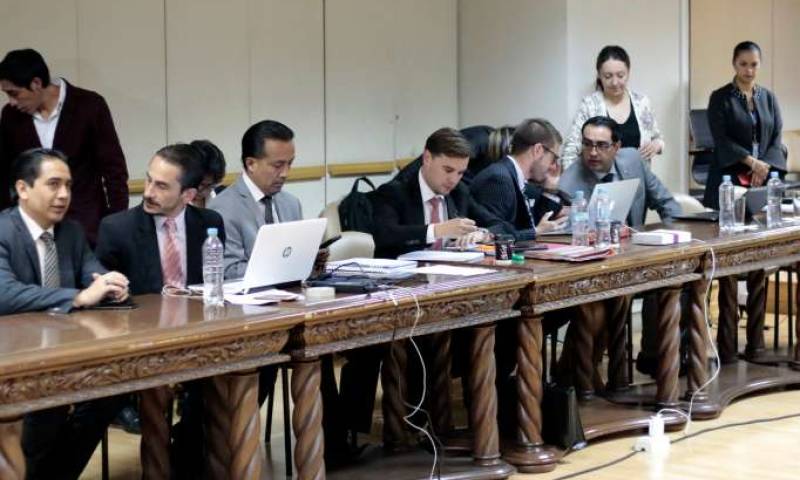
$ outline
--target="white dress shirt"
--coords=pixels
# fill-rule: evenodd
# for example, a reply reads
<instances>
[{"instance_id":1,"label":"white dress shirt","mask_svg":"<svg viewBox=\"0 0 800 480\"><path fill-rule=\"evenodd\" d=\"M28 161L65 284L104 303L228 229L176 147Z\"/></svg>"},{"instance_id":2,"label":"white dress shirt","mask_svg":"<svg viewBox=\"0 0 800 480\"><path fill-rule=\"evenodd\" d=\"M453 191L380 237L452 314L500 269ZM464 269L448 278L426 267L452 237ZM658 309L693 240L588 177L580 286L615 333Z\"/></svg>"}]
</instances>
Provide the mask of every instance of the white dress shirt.
<instances>
[{"instance_id":1,"label":"white dress shirt","mask_svg":"<svg viewBox=\"0 0 800 480\"><path fill-rule=\"evenodd\" d=\"M426 243L430 244L435 242L434 225L431 224L432 212L431 204L429 202L433 197L438 197L442 200L439 204L439 214L440 222L448 221L446 203L444 196L435 193L427 183L422 174L421 168L418 174L418 178L423 206L425 224L427 225L426 238Z\"/></svg>"},{"instance_id":2,"label":"white dress shirt","mask_svg":"<svg viewBox=\"0 0 800 480\"><path fill-rule=\"evenodd\" d=\"M41 113L37 112L32 115L35 128L42 147L49 149L53 148L54 137L58 124L60 118L60 114L65 100L67 87L66 82L59 78L56 78L51 81L52 84L60 87L58 103L47 119L44 118Z\"/></svg>"},{"instance_id":3,"label":"white dress shirt","mask_svg":"<svg viewBox=\"0 0 800 480\"><path fill-rule=\"evenodd\" d=\"M186 236L185 213L185 208L175 217L176 229L176 241L180 256L181 267L184 277L184 281L188 282L186 244L187 246ZM165 251L167 238L164 226L167 217L163 215L154 215L159 250L159 254Z\"/></svg>"},{"instance_id":4,"label":"white dress shirt","mask_svg":"<svg viewBox=\"0 0 800 480\"><path fill-rule=\"evenodd\" d=\"M252 180L246 172L243 172L242 175L244 182L255 201L262 218L265 218L265 206L262 200L266 195L263 192ZM279 217L273 197L272 206L272 216L275 223L280 223Z\"/></svg>"},{"instance_id":5,"label":"white dress shirt","mask_svg":"<svg viewBox=\"0 0 800 480\"><path fill-rule=\"evenodd\" d=\"M39 260L40 272L40 278L43 283L44 280L45 261L46 251L46 246L41 236L45 231L49 232L54 238L54 227L45 230L20 207L19 210L21 218L29 231L36 247L37 255Z\"/></svg>"}]
</instances>

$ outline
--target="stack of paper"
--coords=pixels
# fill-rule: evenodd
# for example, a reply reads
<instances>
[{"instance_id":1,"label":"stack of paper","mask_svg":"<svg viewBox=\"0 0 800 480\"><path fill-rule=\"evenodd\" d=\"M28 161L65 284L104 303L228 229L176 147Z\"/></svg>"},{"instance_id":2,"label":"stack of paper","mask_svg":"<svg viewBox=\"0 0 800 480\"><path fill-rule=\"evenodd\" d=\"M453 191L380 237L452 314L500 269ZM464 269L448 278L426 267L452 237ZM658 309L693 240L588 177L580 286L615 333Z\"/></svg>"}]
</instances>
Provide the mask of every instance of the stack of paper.
<instances>
[{"instance_id":1,"label":"stack of paper","mask_svg":"<svg viewBox=\"0 0 800 480\"><path fill-rule=\"evenodd\" d=\"M601 259L614 255L614 251L611 247L603 249L598 249L592 246L580 246L548 244L548 250L532 251L525 252L525 257L534 259L567 261L572 262L580 262Z\"/></svg>"},{"instance_id":2,"label":"stack of paper","mask_svg":"<svg viewBox=\"0 0 800 480\"><path fill-rule=\"evenodd\" d=\"M417 267L417 262L413 261L369 258L353 258L344 260L331 262L326 263L326 272L349 273L389 273L395 271L412 269Z\"/></svg>"},{"instance_id":3,"label":"stack of paper","mask_svg":"<svg viewBox=\"0 0 800 480\"><path fill-rule=\"evenodd\" d=\"M462 252L458 251L432 250L420 250L404 254L398 257L398 260L411 260L415 261L442 262L470 262L479 261L484 258L484 253L480 251L466 251Z\"/></svg>"}]
</instances>

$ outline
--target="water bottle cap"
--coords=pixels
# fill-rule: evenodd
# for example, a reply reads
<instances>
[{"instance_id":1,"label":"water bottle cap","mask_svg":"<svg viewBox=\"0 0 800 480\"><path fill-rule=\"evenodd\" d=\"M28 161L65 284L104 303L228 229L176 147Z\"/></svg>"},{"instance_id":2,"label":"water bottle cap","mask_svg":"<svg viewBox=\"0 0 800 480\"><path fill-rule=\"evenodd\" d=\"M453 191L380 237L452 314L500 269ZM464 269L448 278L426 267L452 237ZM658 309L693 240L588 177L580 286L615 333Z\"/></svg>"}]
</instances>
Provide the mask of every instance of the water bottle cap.
<instances>
[{"instance_id":1,"label":"water bottle cap","mask_svg":"<svg viewBox=\"0 0 800 480\"><path fill-rule=\"evenodd\" d=\"M731 182L731 176L729 175L723 175L723 182Z\"/></svg>"},{"instance_id":2,"label":"water bottle cap","mask_svg":"<svg viewBox=\"0 0 800 480\"><path fill-rule=\"evenodd\" d=\"M584 194L583 190L577 190L575 193L575 200L579 200L584 198Z\"/></svg>"},{"instance_id":3,"label":"water bottle cap","mask_svg":"<svg viewBox=\"0 0 800 480\"><path fill-rule=\"evenodd\" d=\"M779 178L779 172L775 171L771 171L773 172L770 172L770 178Z\"/></svg>"},{"instance_id":4,"label":"water bottle cap","mask_svg":"<svg viewBox=\"0 0 800 480\"><path fill-rule=\"evenodd\" d=\"M210 236L217 236L218 234L218 229L213 227L209 227L211 228L207 228L207 235Z\"/></svg>"}]
</instances>

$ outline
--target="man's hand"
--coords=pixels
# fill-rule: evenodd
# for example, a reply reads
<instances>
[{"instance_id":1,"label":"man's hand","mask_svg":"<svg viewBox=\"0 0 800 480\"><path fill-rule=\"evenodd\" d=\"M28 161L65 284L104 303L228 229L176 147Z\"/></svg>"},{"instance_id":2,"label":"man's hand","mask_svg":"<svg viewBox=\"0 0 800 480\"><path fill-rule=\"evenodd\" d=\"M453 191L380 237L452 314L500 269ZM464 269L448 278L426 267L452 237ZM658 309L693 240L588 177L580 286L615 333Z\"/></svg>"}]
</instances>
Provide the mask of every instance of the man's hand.
<instances>
[{"instance_id":1,"label":"man's hand","mask_svg":"<svg viewBox=\"0 0 800 480\"><path fill-rule=\"evenodd\" d=\"M651 159L660 152L661 148L660 142L654 141L650 141L642 144L638 151L643 158L647 160Z\"/></svg>"},{"instance_id":2,"label":"man's hand","mask_svg":"<svg viewBox=\"0 0 800 480\"><path fill-rule=\"evenodd\" d=\"M561 165L557 162L552 162L547 171L545 177L543 184L543 188L548 191L557 191L559 185Z\"/></svg>"},{"instance_id":3,"label":"man's hand","mask_svg":"<svg viewBox=\"0 0 800 480\"><path fill-rule=\"evenodd\" d=\"M454 246L462 250L470 247L478 243L484 243L489 242L493 239L493 235L488 230L479 230L456 238L454 242Z\"/></svg>"},{"instance_id":4,"label":"man's hand","mask_svg":"<svg viewBox=\"0 0 800 480\"><path fill-rule=\"evenodd\" d=\"M73 301L73 307L78 308L93 306L108 298L116 302L121 302L127 299L129 294L128 289L129 280L119 272L110 272L103 275L96 273L92 274L94 280L90 286L85 289L80 291Z\"/></svg>"},{"instance_id":5,"label":"man's hand","mask_svg":"<svg viewBox=\"0 0 800 480\"><path fill-rule=\"evenodd\" d=\"M435 238L442 238L449 237L454 238L466 235L476 231L477 229L473 220L466 218L456 218L440 223L434 224L434 234Z\"/></svg>"},{"instance_id":6,"label":"man's hand","mask_svg":"<svg viewBox=\"0 0 800 480\"><path fill-rule=\"evenodd\" d=\"M536 231L539 233L544 233L560 229L564 226L568 218L566 216L551 220L550 219L553 213L554 212L546 212L542 217L536 227Z\"/></svg>"}]
</instances>

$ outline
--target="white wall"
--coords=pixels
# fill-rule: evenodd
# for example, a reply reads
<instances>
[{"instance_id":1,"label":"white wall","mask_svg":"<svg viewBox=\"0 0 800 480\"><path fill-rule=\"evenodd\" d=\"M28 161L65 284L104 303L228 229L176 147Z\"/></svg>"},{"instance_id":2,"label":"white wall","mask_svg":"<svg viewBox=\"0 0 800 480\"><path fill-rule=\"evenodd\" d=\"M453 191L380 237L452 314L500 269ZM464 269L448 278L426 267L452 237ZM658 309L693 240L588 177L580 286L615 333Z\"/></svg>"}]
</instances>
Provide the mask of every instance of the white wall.
<instances>
[{"instance_id":1,"label":"white wall","mask_svg":"<svg viewBox=\"0 0 800 480\"><path fill-rule=\"evenodd\" d=\"M0 0L0 51L33 46L44 55L54 75L64 76L75 84L102 93L110 105L132 178L142 178L152 153L166 143L207 137L225 152L229 172L241 171L240 138L247 126L266 117L282 121L296 131L297 167L334 163L385 161L420 154L426 136L440 126L455 126L458 119L457 80L457 0L332 0L232 0L224 3L214 0ZM350 189L353 178L326 179L290 184L287 189L302 198L305 216L316 216L327 201L335 200ZM391 177L377 176L376 183Z\"/></svg>"},{"instance_id":2,"label":"white wall","mask_svg":"<svg viewBox=\"0 0 800 480\"><path fill-rule=\"evenodd\" d=\"M485 123L492 125L517 122L526 117L541 116L549 119L564 135L568 130L581 98L592 91L595 75L595 62L598 51L606 44L621 44L632 57L631 87L650 96L667 146L664 154L654 162L654 170L671 189L682 192L686 187L686 49L684 35L686 28L686 1L641 0L636 2L621 0L548 0L542 1L508 0L501 3L476 0L461 0L459 4L459 93L462 125Z\"/></svg>"}]
</instances>

